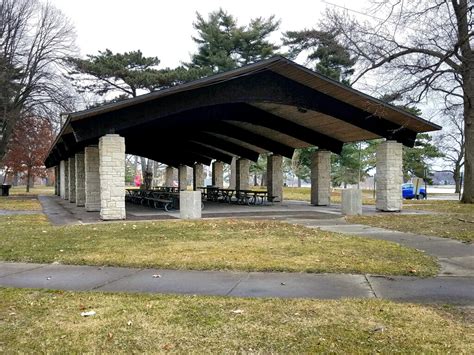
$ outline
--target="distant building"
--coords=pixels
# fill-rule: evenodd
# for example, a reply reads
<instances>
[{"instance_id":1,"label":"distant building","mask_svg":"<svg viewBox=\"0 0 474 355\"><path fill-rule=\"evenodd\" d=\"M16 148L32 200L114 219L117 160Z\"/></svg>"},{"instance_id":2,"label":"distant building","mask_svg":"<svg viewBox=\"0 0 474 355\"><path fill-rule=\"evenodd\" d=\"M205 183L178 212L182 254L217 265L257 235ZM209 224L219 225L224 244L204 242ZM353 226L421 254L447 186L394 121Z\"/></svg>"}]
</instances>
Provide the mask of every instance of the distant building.
<instances>
[{"instance_id":1,"label":"distant building","mask_svg":"<svg viewBox=\"0 0 474 355\"><path fill-rule=\"evenodd\" d=\"M450 171L442 170L444 171L437 171L433 172L431 176L430 176L433 182L433 185L454 185L455 183L454 179L453 178L453 173Z\"/></svg>"}]
</instances>

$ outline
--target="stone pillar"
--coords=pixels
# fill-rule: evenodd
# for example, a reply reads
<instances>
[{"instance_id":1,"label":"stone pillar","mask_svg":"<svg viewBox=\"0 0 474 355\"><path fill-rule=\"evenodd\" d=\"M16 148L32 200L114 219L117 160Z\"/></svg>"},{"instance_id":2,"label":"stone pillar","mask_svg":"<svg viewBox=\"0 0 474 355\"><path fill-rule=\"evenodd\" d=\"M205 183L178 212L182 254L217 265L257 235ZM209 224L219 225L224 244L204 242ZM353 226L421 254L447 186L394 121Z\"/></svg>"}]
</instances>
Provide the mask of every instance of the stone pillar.
<instances>
[{"instance_id":1,"label":"stone pillar","mask_svg":"<svg viewBox=\"0 0 474 355\"><path fill-rule=\"evenodd\" d=\"M64 166L65 178L64 178L65 194L64 199L69 199L69 162L70 161L66 160L64 162Z\"/></svg>"},{"instance_id":2,"label":"stone pillar","mask_svg":"<svg viewBox=\"0 0 474 355\"><path fill-rule=\"evenodd\" d=\"M222 188L224 187L223 182L223 165L224 163L220 161L214 161L212 164L212 185L217 187Z\"/></svg>"},{"instance_id":3,"label":"stone pillar","mask_svg":"<svg viewBox=\"0 0 474 355\"><path fill-rule=\"evenodd\" d=\"M389 141L382 142L378 147L376 153L376 209L382 211L400 211L402 208L402 195L401 186L403 182L402 161L402 144L395 141Z\"/></svg>"},{"instance_id":4,"label":"stone pillar","mask_svg":"<svg viewBox=\"0 0 474 355\"><path fill-rule=\"evenodd\" d=\"M99 139L99 162L100 184L100 196L101 202L100 217L104 220L120 220L126 218L125 201L125 139L117 134L107 134Z\"/></svg>"},{"instance_id":5,"label":"stone pillar","mask_svg":"<svg viewBox=\"0 0 474 355\"><path fill-rule=\"evenodd\" d=\"M80 207L85 206L85 160L84 162L85 157L83 152L75 154L75 160L76 168L75 166L76 174L76 205Z\"/></svg>"},{"instance_id":6,"label":"stone pillar","mask_svg":"<svg viewBox=\"0 0 474 355\"><path fill-rule=\"evenodd\" d=\"M270 202L283 202L283 165L282 167L283 160L281 155L273 155L275 154L267 156L267 190Z\"/></svg>"},{"instance_id":7,"label":"stone pillar","mask_svg":"<svg viewBox=\"0 0 474 355\"><path fill-rule=\"evenodd\" d=\"M65 199L66 197L66 180L65 163L66 163L63 159L61 162L60 160L59 171L59 194L62 199Z\"/></svg>"},{"instance_id":8,"label":"stone pillar","mask_svg":"<svg viewBox=\"0 0 474 355\"><path fill-rule=\"evenodd\" d=\"M100 185L99 162L99 150L97 146L90 146L85 148L84 152L85 182L85 207L87 211L100 211Z\"/></svg>"},{"instance_id":9,"label":"stone pillar","mask_svg":"<svg viewBox=\"0 0 474 355\"><path fill-rule=\"evenodd\" d=\"M174 174L174 168L170 166L167 166L165 170L165 185L163 185L167 187L171 187L173 186Z\"/></svg>"},{"instance_id":10,"label":"stone pillar","mask_svg":"<svg viewBox=\"0 0 474 355\"><path fill-rule=\"evenodd\" d=\"M230 170L229 185L229 189L235 189L236 187L236 177L237 171L236 173L237 165L237 158L233 157L230 166Z\"/></svg>"},{"instance_id":11,"label":"stone pillar","mask_svg":"<svg viewBox=\"0 0 474 355\"><path fill-rule=\"evenodd\" d=\"M76 172L75 167L76 169L75 160L75 156L69 158L69 202L71 203L75 203L76 201Z\"/></svg>"},{"instance_id":12,"label":"stone pillar","mask_svg":"<svg viewBox=\"0 0 474 355\"><path fill-rule=\"evenodd\" d=\"M331 166L331 152L324 150L317 150L312 154L311 161L311 204L319 206L326 206L330 204L330 186L331 178L330 180Z\"/></svg>"},{"instance_id":13,"label":"stone pillar","mask_svg":"<svg viewBox=\"0 0 474 355\"><path fill-rule=\"evenodd\" d=\"M248 190L249 188L249 173L250 163L249 159L241 158L237 160L236 165L236 172L235 177L236 175L235 188L237 190Z\"/></svg>"},{"instance_id":14,"label":"stone pillar","mask_svg":"<svg viewBox=\"0 0 474 355\"><path fill-rule=\"evenodd\" d=\"M197 219L201 218L201 191L180 191L180 219Z\"/></svg>"},{"instance_id":15,"label":"stone pillar","mask_svg":"<svg viewBox=\"0 0 474 355\"><path fill-rule=\"evenodd\" d=\"M193 165L193 190L196 191L199 187L203 187L204 185L204 168L203 164L197 163Z\"/></svg>"},{"instance_id":16,"label":"stone pillar","mask_svg":"<svg viewBox=\"0 0 474 355\"><path fill-rule=\"evenodd\" d=\"M180 191L183 191L187 189L187 166L185 165L180 165L178 168L178 187Z\"/></svg>"},{"instance_id":17,"label":"stone pillar","mask_svg":"<svg viewBox=\"0 0 474 355\"><path fill-rule=\"evenodd\" d=\"M362 215L362 191L359 189L342 189L342 197L341 201L342 213L345 215Z\"/></svg>"}]
</instances>

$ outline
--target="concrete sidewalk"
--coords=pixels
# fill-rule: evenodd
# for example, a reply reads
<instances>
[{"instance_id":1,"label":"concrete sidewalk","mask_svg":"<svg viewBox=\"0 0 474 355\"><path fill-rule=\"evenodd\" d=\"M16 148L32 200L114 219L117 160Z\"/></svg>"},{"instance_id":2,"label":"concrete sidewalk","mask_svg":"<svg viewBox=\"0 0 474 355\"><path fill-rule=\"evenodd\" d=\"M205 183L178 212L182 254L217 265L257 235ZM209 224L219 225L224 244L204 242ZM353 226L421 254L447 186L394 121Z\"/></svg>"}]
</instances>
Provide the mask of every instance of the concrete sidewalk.
<instances>
[{"instance_id":1,"label":"concrete sidewalk","mask_svg":"<svg viewBox=\"0 0 474 355\"><path fill-rule=\"evenodd\" d=\"M426 303L448 303L464 305L474 305L474 278L462 277L440 277L423 279L412 277L384 277L368 275L336 274L283 273L198 271L190 271L81 266L44 264L8 263L0 263L0 287L41 288L67 290L145 293L186 294L251 297L315 298L322 299L359 298L380 298L393 300Z\"/></svg>"},{"instance_id":2,"label":"concrete sidewalk","mask_svg":"<svg viewBox=\"0 0 474 355\"><path fill-rule=\"evenodd\" d=\"M453 239L413 234L364 225L347 223L343 218L327 220L296 218L284 218L285 222L302 225L311 228L318 228L322 230L375 239L393 242L412 248L419 250L429 255L436 257L441 267L439 276L449 276L474 277L474 244L468 244Z\"/></svg>"}]
</instances>

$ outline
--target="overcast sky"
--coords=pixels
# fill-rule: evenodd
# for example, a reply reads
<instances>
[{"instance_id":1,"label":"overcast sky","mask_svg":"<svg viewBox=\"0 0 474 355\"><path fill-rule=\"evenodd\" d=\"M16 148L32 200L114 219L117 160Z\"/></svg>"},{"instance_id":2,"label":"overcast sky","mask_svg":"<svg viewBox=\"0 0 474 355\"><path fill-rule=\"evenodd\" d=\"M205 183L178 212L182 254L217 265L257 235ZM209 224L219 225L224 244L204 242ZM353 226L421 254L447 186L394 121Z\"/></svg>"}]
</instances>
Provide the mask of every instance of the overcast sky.
<instances>
[{"instance_id":1,"label":"overcast sky","mask_svg":"<svg viewBox=\"0 0 474 355\"><path fill-rule=\"evenodd\" d=\"M98 50L110 49L115 52L121 52L140 49L146 56L158 56L163 66L175 67L182 61L188 61L191 53L195 52L196 47L190 36L196 33L192 25L196 18L196 11L206 16L210 12L222 8L238 18L240 24L247 24L250 19L258 16L267 17L274 15L281 20L281 31L302 29L314 26L328 4L323 0L264 1L252 0L197 0L191 1L169 0L163 1L149 0L49 0L74 23L77 33L77 44L82 55L96 54ZM365 0L327 0L332 3L356 9L364 4ZM279 33L274 40L279 41Z\"/></svg>"}]
</instances>

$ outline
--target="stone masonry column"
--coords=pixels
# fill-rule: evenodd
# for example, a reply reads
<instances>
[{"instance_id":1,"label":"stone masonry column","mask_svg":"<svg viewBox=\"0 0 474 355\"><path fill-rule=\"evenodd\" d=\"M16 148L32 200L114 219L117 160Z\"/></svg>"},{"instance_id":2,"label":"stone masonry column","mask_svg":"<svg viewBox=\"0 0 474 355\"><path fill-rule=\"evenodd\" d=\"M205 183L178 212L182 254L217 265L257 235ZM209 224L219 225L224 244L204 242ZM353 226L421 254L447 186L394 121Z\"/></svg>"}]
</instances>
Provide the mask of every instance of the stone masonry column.
<instances>
[{"instance_id":1,"label":"stone masonry column","mask_svg":"<svg viewBox=\"0 0 474 355\"><path fill-rule=\"evenodd\" d=\"M187 189L187 166L185 165L180 165L178 168L178 187L180 191L183 191Z\"/></svg>"},{"instance_id":2,"label":"stone masonry column","mask_svg":"<svg viewBox=\"0 0 474 355\"><path fill-rule=\"evenodd\" d=\"M75 167L76 169L75 160L75 156L69 158L69 202L74 203L76 202L76 172Z\"/></svg>"},{"instance_id":3,"label":"stone masonry column","mask_svg":"<svg viewBox=\"0 0 474 355\"><path fill-rule=\"evenodd\" d=\"M59 194L62 199L65 199L66 191L66 186L65 179L66 181L65 166L65 162L63 159L61 162L60 160L59 171Z\"/></svg>"},{"instance_id":4,"label":"stone masonry column","mask_svg":"<svg viewBox=\"0 0 474 355\"><path fill-rule=\"evenodd\" d=\"M170 166L167 166L165 170L165 185L163 185L167 187L171 187L173 186L174 174L174 168Z\"/></svg>"},{"instance_id":5,"label":"stone masonry column","mask_svg":"<svg viewBox=\"0 0 474 355\"><path fill-rule=\"evenodd\" d=\"M388 140L379 145L376 152L376 209L382 211L400 211L402 208L402 195L401 186L403 182L402 161L402 144L395 141Z\"/></svg>"},{"instance_id":6,"label":"stone masonry column","mask_svg":"<svg viewBox=\"0 0 474 355\"><path fill-rule=\"evenodd\" d=\"M99 163L99 150L97 146L90 146L85 148L84 153L85 181L85 206L86 210L91 212L96 211L100 211L100 186Z\"/></svg>"},{"instance_id":7,"label":"stone masonry column","mask_svg":"<svg viewBox=\"0 0 474 355\"><path fill-rule=\"evenodd\" d=\"M331 179L330 180L331 165L331 152L324 150L317 150L312 154L311 163L311 204L319 206L326 206L330 204L330 185Z\"/></svg>"},{"instance_id":8,"label":"stone masonry column","mask_svg":"<svg viewBox=\"0 0 474 355\"><path fill-rule=\"evenodd\" d=\"M203 164L197 163L193 165L193 190L196 191L199 187L203 187L204 185L204 168Z\"/></svg>"},{"instance_id":9,"label":"stone masonry column","mask_svg":"<svg viewBox=\"0 0 474 355\"><path fill-rule=\"evenodd\" d=\"M249 188L249 173L250 163L249 159L241 158L237 160L236 165L236 172L235 176L236 178L235 185L235 189L238 190L248 190Z\"/></svg>"},{"instance_id":10,"label":"stone masonry column","mask_svg":"<svg viewBox=\"0 0 474 355\"><path fill-rule=\"evenodd\" d=\"M221 188L223 188L223 165L224 163L220 161L214 161L212 164L212 185Z\"/></svg>"},{"instance_id":11,"label":"stone masonry column","mask_svg":"<svg viewBox=\"0 0 474 355\"><path fill-rule=\"evenodd\" d=\"M82 207L85 206L85 160L84 153L83 152L75 154L75 158L76 168L75 166L76 174L76 206Z\"/></svg>"},{"instance_id":12,"label":"stone masonry column","mask_svg":"<svg viewBox=\"0 0 474 355\"><path fill-rule=\"evenodd\" d=\"M229 185L229 189L235 189L236 187L236 176L237 172L236 171L237 167L236 166L237 162L237 158L233 157L230 166L230 170Z\"/></svg>"},{"instance_id":13,"label":"stone masonry column","mask_svg":"<svg viewBox=\"0 0 474 355\"><path fill-rule=\"evenodd\" d=\"M64 181L65 191L65 195L64 199L69 199L69 162L70 161L66 160L64 162L64 167L65 177Z\"/></svg>"},{"instance_id":14,"label":"stone masonry column","mask_svg":"<svg viewBox=\"0 0 474 355\"><path fill-rule=\"evenodd\" d=\"M283 160L281 155L273 155L275 154L267 156L267 190L270 202L283 202L283 165L282 167Z\"/></svg>"},{"instance_id":15,"label":"stone masonry column","mask_svg":"<svg viewBox=\"0 0 474 355\"><path fill-rule=\"evenodd\" d=\"M100 196L101 202L100 217L104 220L120 220L126 218L125 201L125 139L117 134L107 134L99 139L99 162L100 184Z\"/></svg>"}]
</instances>

